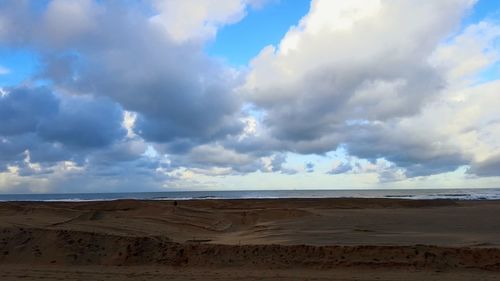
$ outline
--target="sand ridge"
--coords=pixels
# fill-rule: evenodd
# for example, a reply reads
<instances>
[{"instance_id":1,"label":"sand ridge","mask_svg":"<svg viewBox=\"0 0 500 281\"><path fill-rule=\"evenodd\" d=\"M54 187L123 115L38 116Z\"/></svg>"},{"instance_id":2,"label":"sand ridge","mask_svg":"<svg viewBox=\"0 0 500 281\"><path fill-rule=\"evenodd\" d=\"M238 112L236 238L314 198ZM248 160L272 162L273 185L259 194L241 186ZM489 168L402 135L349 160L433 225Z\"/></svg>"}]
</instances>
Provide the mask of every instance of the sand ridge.
<instances>
[{"instance_id":1,"label":"sand ridge","mask_svg":"<svg viewBox=\"0 0 500 281\"><path fill-rule=\"evenodd\" d=\"M165 237L151 236L138 237L128 236L121 236L99 233L75 231L14 228L5 228L0 231L0 263L9 264L21 263L36 264L129 266L148 265L220 267L228 266L249 267L273 269L297 267L323 269L338 267L366 266L428 268L471 268L500 271L500 248L453 248L421 245L407 246L371 246L367 245L345 246L276 245L223 245L202 243L194 241L190 243L175 243Z\"/></svg>"}]
</instances>

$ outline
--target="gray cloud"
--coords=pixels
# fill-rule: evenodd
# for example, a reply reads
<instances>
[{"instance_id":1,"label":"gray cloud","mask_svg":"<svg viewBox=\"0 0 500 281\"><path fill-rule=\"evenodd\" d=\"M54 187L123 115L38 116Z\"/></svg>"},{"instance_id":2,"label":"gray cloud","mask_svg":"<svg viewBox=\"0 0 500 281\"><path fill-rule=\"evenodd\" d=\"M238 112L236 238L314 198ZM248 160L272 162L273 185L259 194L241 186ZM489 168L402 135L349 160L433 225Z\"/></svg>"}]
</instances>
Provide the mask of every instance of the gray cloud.
<instances>
[{"instance_id":1,"label":"gray cloud","mask_svg":"<svg viewBox=\"0 0 500 281\"><path fill-rule=\"evenodd\" d=\"M482 177L495 177L500 176L500 155L497 155L483 161L481 162L476 162L471 165L467 172L470 174L473 174Z\"/></svg>"},{"instance_id":2,"label":"gray cloud","mask_svg":"<svg viewBox=\"0 0 500 281\"><path fill-rule=\"evenodd\" d=\"M126 131L122 126L123 112L120 106L106 99L81 96L68 97L58 96L45 87L30 88L26 87L7 89L0 99L0 116L4 122L0 122L0 172L7 172L35 180L51 178L53 173L57 176L59 169L66 169L60 165L71 165L82 168L87 167L93 155L102 153L106 156L106 151L113 149L117 143L123 141ZM127 155L122 152L119 156L115 154L113 164Z\"/></svg>"},{"instance_id":3,"label":"gray cloud","mask_svg":"<svg viewBox=\"0 0 500 281\"><path fill-rule=\"evenodd\" d=\"M298 171L294 169L290 169L285 167L284 166L287 160L287 155L284 153L277 153L279 154L275 154L272 158L271 165L271 171L274 172L278 172L284 174L292 175L298 173Z\"/></svg>"},{"instance_id":4,"label":"gray cloud","mask_svg":"<svg viewBox=\"0 0 500 281\"><path fill-rule=\"evenodd\" d=\"M76 55L65 57L46 56L47 70L40 76L53 80L68 91L108 97L119 103L127 110L139 113L134 130L147 141L171 143L174 150L179 142L193 145L206 143L241 131L242 125L236 117L239 112L240 102L232 92L235 81L230 70L218 62L207 57L198 42L188 42L181 44L169 38L164 30L153 24L143 15L128 9L124 12L125 7L103 3L98 6L100 12L91 15L93 22L100 28L85 30L79 39L68 40L63 47L76 53Z\"/></svg>"},{"instance_id":5,"label":"gray cloud","mask_svg":"<svg viewBox=\"0 0 500 281\"><path fill-rule=\"evenodd\" d=\"M327 173L332 175L343 174L352 171L353 168L351 164L349 163L340 163L340 164L333 168L329 171Z\"/></svg>"},{"instance_id":6,"label":"gray cloud","mask_svg":"<svg viewBox=\"0 0 500 281\"><path fill-rule=\"evenodd\" d=\"M0 161L5 163L3 164L21 163L25 158L25 151L29 150L31 159L33 162L42 163L54 163L67 160L82 163L83 159L63 145L59 143L54 143L48 142L40 137L36 132L32 132L25 134L7 137L0 137L2 141L0 143L0 150L2 157Z\"/></svg>"},{"instance_id":7,"label":"gray cloud","mask_svg":"<svg viewBox=\"0 0 500 281\"><path fill-rule=\"evenodd\" d=\"M307 173L311 173L314 172L315 164L311 162L307 162L305 165L305 168Z\"/></svg>"},{"instance_id":8,"label":"gray cloud","mask_svg":"<svg viewBox=\"0 0 500 281\"><path fill-rule=\"evenodd\" d=\"M281 140L298 142L303 141L311 142L335 132L347 122L354 120L377 120L384 121L392 118L412 115L418 112L424 103L433 95L437 94L443 83L438 72L430 67L406 60L385 63L383 66L378 64L384 59L375 57L369 64L347 66L343 68L321 68L305 74L298 84L292 84L286 88L276 89L272 88L267 92L258 93L256 104L266 109L267 114L264 122L271 129L272 135ZM336 143L332 143L328 146L318 148L318 153L336 149ZM274 95L283 96L283 100L263 101L259 98L270 98L275 100ZM412 65L412 69L408 69L408 65Z\"/></svg>"},{"instance_id":9,"label":"gray cloud","mask_svg":"<svg viewBox=\"0 0 500 281\"><path fill-rule=\"evenodd\" d=\"M406 177L424 176L452 171L463 165L466 165L469 161L468 157L461 152L460 148L447 145L434 141L437 137L431 134L424 135L419 131L409 131L402 129L396 125L384 124L370 125L372 124L350 126L345 128L347 138L345 147L350 154L362 159L367 159L373 162L380 158L384 158L393 163L399 167L406 169Z\"/></svg>"},{"instance_id":10,"label":"gray cloud","mask_svg":"<svg viewBox=\"0 0 500 281\"><path fill-rule=\"evenodd\" d=\"M81 97L74 97L70 98L65 98L61 103L58 114L44 120L38 125L38 131L41 137L49 141L59 142L69 146L90 147L100 147L109 145L115 141L125 137L126 131L122 126L123 112L120 106L106 99Z\"/></svg>"},{"instance_id":11,"label":"gray cloud","mask_svg":"<svg viewBox=\"0 0 500 281\"><path fill-rule=\"evenodd\" d=\"M66 97L62 99L46 88L31 88L24 87L13 89L0 98L0 117L5 121L0 124L0 135L7 136L34 133L46 142L57 142L67 146L79 146L84 148L105 146L125 136L125 130L122 126L123 112L118 105L106 99L87 97Z\"/></svg>"},{"instance_id":12,"label":"gray cloud","mask_svg":"<svg viewBox=\"0 0 500 281\"><path fill-rule=\"evenodd\" d=\"M192 149L188 154L175 157L173 162L177 165L184 166L202 168L208 169L214 167L230 168L235 170L237 172L252 172L257 170L260 166L258 159L246 154L241 154L231 150L226 149L221 146L204 145L202 146L198 146Z\"/></svg>"},{"instance_id":13,"label":"gray cloud","mask_svg":"<svg viewBox=\"0 0 500 281\"><path fill-rule=\"evenodd\" d=\"M151 12L155 12L149 2L137 3L114 1L55 1L37 4L33 1L8 1L0 3L0 43L8 48L26 47L36 52L41 61L40 70L28 83L34 83L38 80L51 81L45 88L23 88L7 89L10 93L0 100L0 117L8 122L0 123L0 135L4 141L0 146L0 150L5 152L1 164L4 171L8 165L18 166L18 175L29 175L22 170L28 150L32 161L48 167L55 166L61 161L72 161L86 170L89 175L115 177L131 168L156 178L156 168L165 168L165 164L142 155L149 141L163 148L162 153L172 153L176 161L173 167L184 165L192 167L213 165L234 166L234 170L242 172L259 170L257 158L241 155L252 159L245 163L230 161L222 164L218 158L196 153L207 144L241 132L244 124L239 121L241 100L233 91L239 80L237 73L220 62L210 58L203 52L203 43L197 39L180 42L171 38L163 27L151 21ZM138 140L124 140L126 132L122 125L124 109L137 114L132 128ZM138 150L139 142L143 147Z\"/></svg>"},{"instance_id":14,"label":"gray cloud","mask_svg":"<svg viewBox=\"0 0 500 281\"><path fill-rule=\"evenodd\" d=\"M38 126L41 121L56 115L59 109L59 100L46 88L38 88L34 89L24 88L15 88L5 95L0 97L0 118L2 121L0 124L0 135L8 136L21 134L36 131Z\"/></svg>"},{"instance_id":15,"label":"gray cloud","mask_svg":"<svg viewBox=\"0 0 500 281\"><path fill-rule=\"evenodd\" d=\"M40 54L44 68L36 77L52 81L64 92L108 97L120 104L124 109L139 113L135 129L139 135L150 141L166 143L184 141L185 143L202 144L241 131L242 125L235 116L239 115L240 101L232 91L236 81L233 71L220 63L206 56L203 52L201 42L191 41L180 43L170 38L162 27L151 22L147 14L140 12L148 9L147 4L133 3L82 1L76 2L52 1L45 10L35 13L28 3L21 4L16 1L10 1L2 7L4 21L11 21L7 11L18 10L29 15L28 19L17 25L10 25L5 28L9 33L22 35L24 45L35 48ZM13 43L14 38L3 36L6 44ZM75 16L69 18L68 13ZM19 32L24 28L27 32Z\"/></svg>"}]
</instances>

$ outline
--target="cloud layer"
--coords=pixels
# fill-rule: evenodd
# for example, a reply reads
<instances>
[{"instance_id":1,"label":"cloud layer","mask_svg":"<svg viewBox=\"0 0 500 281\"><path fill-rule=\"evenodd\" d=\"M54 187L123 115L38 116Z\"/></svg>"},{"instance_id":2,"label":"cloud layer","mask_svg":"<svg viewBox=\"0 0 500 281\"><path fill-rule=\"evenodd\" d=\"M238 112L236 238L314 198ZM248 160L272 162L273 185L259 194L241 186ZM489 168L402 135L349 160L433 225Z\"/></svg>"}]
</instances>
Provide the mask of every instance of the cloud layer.
<instances>
[{"instance_id":1,"label":"cloud layer","mask_svg":"<svg viewBox=\"0 0 500 281\"><path fill-rule=\"evenodd\" d=\"M465 166L465 177L500 177L500 114L500 80L482 78L499 60L500 26L487 20L464 27L460 24L476 2L471 0L415 1L367 0L359 1L313 0L308 14L283 37L278 46L266 46L249 64L248 69L234 69L203 52L208 41L215 40L218 28L241 21L248 11L267 2L251 0L197 1L133 1L55 0L44 2L7 0L0 3L0 46L33 50L41 60L37 73L19 85L12 85L0 91L0 191L66 191L68 181L78 182L77 190L93 190L98 184L107 190L159 189L180 186L202 187L211 183L198 181L198 177L219 177L265 173L288 175L321 173L321 165L309 161L293 167L286 162L289 153L326 155L336 151L344 151L346 155L335 160L331 169L322 172L332 176L375 173L381 183L449 173ZM0 67L0 74L9 74Z\"/></svg>"}]
</instances>

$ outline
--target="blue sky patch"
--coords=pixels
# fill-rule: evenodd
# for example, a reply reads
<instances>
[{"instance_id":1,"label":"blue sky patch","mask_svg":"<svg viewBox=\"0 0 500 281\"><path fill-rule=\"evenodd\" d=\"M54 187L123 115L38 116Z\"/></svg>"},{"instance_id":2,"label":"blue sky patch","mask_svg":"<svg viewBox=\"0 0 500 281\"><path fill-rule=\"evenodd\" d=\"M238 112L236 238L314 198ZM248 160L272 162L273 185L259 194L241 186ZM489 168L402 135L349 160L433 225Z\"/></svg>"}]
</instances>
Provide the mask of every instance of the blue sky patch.
<instances>
[{"instance_id":1,"label":"blue sky patch","mask_svg":"<svg viewBox=\"0 0 500 281\"><path fill-rule=\"evenodd\" d=\"M308 13L310 6L310 0L281 0L281 1L269 4L261 9L249 10L247 16L239 22L235 24L226 26L219 30L216 39L207 47L207 51L210 55L220 57L224 59L230 64L236 66L244 66L266 46L271 44L277 45L290 28L290 27L297 24L301 18Z\"/></svg>"}]
</instances>

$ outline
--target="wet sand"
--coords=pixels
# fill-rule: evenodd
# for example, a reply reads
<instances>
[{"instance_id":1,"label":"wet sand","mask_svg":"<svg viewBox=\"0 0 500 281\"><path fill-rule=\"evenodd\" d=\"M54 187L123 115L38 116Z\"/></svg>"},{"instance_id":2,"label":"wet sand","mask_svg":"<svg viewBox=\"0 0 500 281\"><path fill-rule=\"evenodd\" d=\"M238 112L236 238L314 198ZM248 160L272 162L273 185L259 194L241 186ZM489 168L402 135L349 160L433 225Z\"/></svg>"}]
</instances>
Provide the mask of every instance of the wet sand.
<instances>
[{"instance_id":1,"label":"wet sand","mask_svg":"<svg viewBox=\"0 0 500 281\"><path fill-rule=\"evenodd\" d=\"M129 200L69 203L57 202L0 202L0 280L7 280L288 280L500 280L500 201L480 201L369 199L275 199L269 200L204 200L174 201L139 201Z\"/></svg>"}]
</instances>

